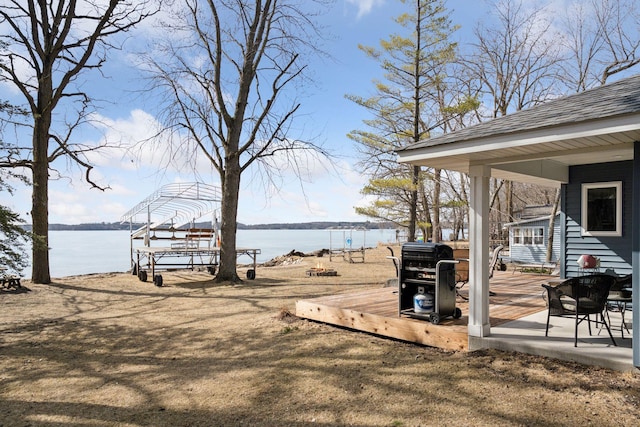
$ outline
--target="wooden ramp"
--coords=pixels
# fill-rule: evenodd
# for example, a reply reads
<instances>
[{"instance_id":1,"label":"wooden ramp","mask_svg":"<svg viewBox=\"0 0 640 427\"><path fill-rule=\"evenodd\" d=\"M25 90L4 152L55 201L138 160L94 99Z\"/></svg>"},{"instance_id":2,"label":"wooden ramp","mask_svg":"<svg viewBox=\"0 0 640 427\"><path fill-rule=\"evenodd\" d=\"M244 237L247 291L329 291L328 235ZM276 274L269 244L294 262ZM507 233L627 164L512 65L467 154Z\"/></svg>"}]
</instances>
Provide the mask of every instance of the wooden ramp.
<instances>
[{"instance_id":1,"label":"wooden ramp","mask_svg":"<svg viewBox=\"0 0 640 427\"><path fill-rule=\"evenodd\" d=\"M457 298L456 306L462 310L462 317L458 319L445 318L436 326L427 321L398 316L398 298L397 289L390 287L384 287L344 294L327 296L306 300L301 300L296 303L296 315L303 318L382 336L450 350L463 351L468 350L468 303L462 298ZM550 276L525 274L515 275L504 272L496 272L491 280L491 290L496 294L490 297L490 324L494 326L532 314L545 309L541 284L548 280ZM469 287L468 283L461 291L462 296L466 296Z\"/></svg>"}]
</instances>

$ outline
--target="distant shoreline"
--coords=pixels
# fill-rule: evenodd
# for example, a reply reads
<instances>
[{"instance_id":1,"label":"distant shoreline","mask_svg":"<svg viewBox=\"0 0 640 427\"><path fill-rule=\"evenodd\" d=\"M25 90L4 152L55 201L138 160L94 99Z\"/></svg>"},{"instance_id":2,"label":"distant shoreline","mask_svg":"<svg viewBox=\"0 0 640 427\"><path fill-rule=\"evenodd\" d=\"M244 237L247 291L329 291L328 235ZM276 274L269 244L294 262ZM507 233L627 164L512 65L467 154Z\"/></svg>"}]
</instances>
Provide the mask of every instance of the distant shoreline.
<instances>
[{"instance_id":1,"label":"distant shoreline","mask_svg":"<svg viewBox=\"0 0 640 427\"><path fill-rule=\"evenodd\" d=\"M363 228L368 230L385 229L394 229L398 227L394 224L389 222L370 222L368 221L360 222L335 221L337 222L318 222L296 223L278 223L247 225L247 224L238 223L237 230L321 230L333 228L340 229L344 229ZM100 231L129 230L130 224L117 222L111 223L91 223L70 225L68 224L49 224L49 231ZM202 228L210 227L210 223L202 222L195 224L195 227ZM131 227L137 229L145 225L144 223L133 223ZM31 230L31 225L24 225L26 229Z\"/></svg>"}]
</instances>

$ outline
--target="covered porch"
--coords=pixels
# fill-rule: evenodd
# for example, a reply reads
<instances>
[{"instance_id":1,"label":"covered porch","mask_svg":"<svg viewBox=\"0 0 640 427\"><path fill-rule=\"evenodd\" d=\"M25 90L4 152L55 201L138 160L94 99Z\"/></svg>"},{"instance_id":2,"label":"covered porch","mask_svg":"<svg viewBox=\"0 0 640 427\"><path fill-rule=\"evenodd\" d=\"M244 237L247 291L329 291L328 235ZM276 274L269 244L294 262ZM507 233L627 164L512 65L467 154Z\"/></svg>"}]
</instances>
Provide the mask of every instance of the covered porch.
<instances>
[{"instance_id":1,"label":"covered porch","mask_svg":"<svg viewBox=\"0 0 640 427\"><path fill-rule=\"evenodd\" d=\"M618 274L632 274L632 349L629 362L640 368L640 255L640 120L640 75L580 93L552 100L537 106L413 144L397 151L399 163L463 172L469 179L470 299L468 325L469 345L471 349L500 345L508 340L503 331L490 322L489 275L489 241L490 177L560 188L562 197L560 209L562 227L560 257L560 276L569 278L581 274L575 262L581 254L595 253L602 259L601 270L612 269ZM586 220L592 202L585 195L591 186L598 187L606 185L614 188L617 194L611 198L618 204L607 218L598 218L602 222L610 222L609 226L601 228L598 222L593 224ZM514 345L524 347L528 345L524 339Z\"/></svg>"},{"instance_id":2,"label":"covered porch","mask_svg":"<svg viewBox=\"0 0 640 427\"><path fill-rule=\"evenodd\" d=\"M470 346L515 351L626 371L634 369L632 360L631 337L625 332L625 339L621 337L619 313L611 313L614 337L618 346L613 346L606 332L594 328L593 335L589 336L586 324L580 326L578 348L573 345L573 323L571 319L551 318L549 336L545 337L547 311L541 284L556 277L533 274L514 274L510 271L496 271L491 281L491 290L489 315L492 334L488 337L470 337L467 328L469 317L469 304L462 297L457 298L456 305L463 311L460 319L444 318L438 326L427 321L398 316L398 300L397 289L389 287L338 295L333 295L298 301L296 305L296 313L299 317L400 340L455 351L468 351ZM466 298L469 288L467 283L460 293Z\"/></svg>"}]
</instances>

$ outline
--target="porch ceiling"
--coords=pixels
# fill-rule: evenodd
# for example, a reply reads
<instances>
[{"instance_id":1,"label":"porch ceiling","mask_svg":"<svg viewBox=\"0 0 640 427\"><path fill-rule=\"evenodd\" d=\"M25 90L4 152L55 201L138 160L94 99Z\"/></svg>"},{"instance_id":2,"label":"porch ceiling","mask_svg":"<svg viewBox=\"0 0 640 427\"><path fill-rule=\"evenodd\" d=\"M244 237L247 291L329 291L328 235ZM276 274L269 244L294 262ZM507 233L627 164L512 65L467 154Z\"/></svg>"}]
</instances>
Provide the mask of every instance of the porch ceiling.
<instances>
[{"instance_id":1,"label":"porch ceiling","mask_svg":"<svg viewBox=\"0 0 640 427\"><path fill-rule=\"evenodd\" d=\"M399 152L399 161L423 166L432 167L468 173L471 166L480 165L490 165L493 177L550 186L554 186L568 181L568 166L620 161L633 159L633 143L640 140L640 113L617 118L516 132L423 147Z\"/></svg>"}]
</instances>

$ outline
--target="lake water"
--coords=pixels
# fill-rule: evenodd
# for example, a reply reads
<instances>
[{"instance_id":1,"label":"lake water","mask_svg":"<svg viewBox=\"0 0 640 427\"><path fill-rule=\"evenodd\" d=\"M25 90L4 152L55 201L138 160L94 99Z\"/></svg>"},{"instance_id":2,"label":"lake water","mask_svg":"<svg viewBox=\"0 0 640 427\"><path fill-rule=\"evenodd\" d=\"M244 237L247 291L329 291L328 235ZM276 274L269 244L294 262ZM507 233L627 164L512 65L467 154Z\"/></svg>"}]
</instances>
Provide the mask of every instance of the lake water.
<instances>
[{"instance_id":1,"label":"lake water","mask_svg":"<svg viewBox=\"0 0 640 427\"><path fill-rule=\"evenodd\" d=\"M59 277L84 274L128 271L130 267L130 246L129 231L124 230L116 231L49 231L50 261L50 272L52 277ZM258 263L267 261L295 250L307 253L322 249L358 248L375 246L379 243L391 243L396 241L395 230L385 229L381 230L354 231L330 230L238 230L237 243L238 248L250 248L260 249L262 253L257 256ZM248 263L252 260L246 256L240 256L238 263ZM24 273L25 278L30 278L31 270L29 267Z\"/></svg>"}]
</instances>

